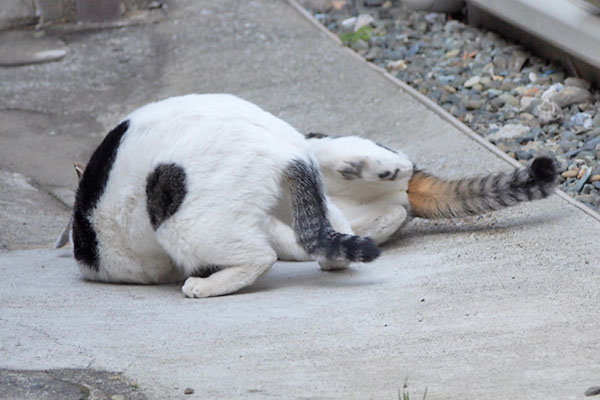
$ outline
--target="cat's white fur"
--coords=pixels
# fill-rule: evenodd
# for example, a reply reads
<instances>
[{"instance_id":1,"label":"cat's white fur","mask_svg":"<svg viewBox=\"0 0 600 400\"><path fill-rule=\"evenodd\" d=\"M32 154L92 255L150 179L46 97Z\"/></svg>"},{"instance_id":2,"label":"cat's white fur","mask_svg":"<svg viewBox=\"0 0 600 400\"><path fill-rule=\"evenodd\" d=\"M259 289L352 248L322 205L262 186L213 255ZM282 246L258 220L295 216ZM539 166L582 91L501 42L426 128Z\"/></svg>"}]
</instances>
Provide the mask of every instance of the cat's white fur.
<instances>
[{"instance_id":1,"label":"cat's white fur","mask_svg":"<svg viewBox=\"0 0 600 400\"><path fill-rule=\"evenodd\" d=\"M254 105L230 95L190 95L170 99L142 107L127 117L129 127L121 142L105 188L90 219L97 234L100 265L97 271L80 263L82 274L88 279L117 282L159 283L186 280L182 290L188 297L206 297L230 293L252 283L278 259L312 259L298 244L289 221L285 188L282 184L282 172L294 158L310 162L321 149L312 149L306 139L291 126ZM161 163L175 163L185 170L187 177L187 193L179 209L154 231L148 217L145 188L148 175ZM339 197L341 211L326 198L329 219L333 228L339 232L353 233L344 215L349 214L351 220L359 220L360 204L350 204L341 192ZM205 278L190 277L200 265L218 265L227 267ZM320 259L322 269L344 268L349 262ZM324 173L331 173L325 166Z\"/></svg>"}]
</instances>

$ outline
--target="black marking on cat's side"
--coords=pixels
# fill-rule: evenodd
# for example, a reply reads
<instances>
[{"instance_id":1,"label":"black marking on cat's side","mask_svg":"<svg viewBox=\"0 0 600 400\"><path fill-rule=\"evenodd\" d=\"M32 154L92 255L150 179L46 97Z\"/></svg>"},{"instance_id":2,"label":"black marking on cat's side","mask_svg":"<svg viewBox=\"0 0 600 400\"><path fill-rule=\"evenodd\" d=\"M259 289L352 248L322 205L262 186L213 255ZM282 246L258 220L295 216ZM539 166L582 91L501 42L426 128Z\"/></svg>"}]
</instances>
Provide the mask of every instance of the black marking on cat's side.
<instances>
[{"instance_id":1,"label":"black marking on cat's side","mask_svg":"<svg viewBox=\"0 0 600 400\"><path fill-rule=\"evenodd\" d=\"M80 180L75 200L73 216L72 235L74 246L74 257L81 262L94 270L98 270L98 245L96 233L89 219L93 210L96 206L105 189L109 174L115 159L121 140L130 125L127 119L121 123L109 133L94 152Z\"/></svg>"},{"instance_id":2,"label":"black marking on cat's side","mask_svg":"<svg viewBox=\"0 0 600 400\"><path fill-rule=\"evenodd\" d=\"M177 211L182 203L187 192L186 183L186 174L183 168L174 163L160 164L148 175L146 184L147 204L147 209L152 227L156 230L163 222Z\"/></svg>"},{"instance_id":3,"label":"black marking on cat's side","mask_svg":"<svg viewBox=\"0 0 600 400\"><path fill-rule=\"evenodd\" d=\"M285 170L285 176L289 184L292 206L293 227L298 243L310 254L317 255L324 255L327 259L332 260L343 258L352 261L371 261L379 256L380 251L371 239L363 237L339 233L332 228L327 217L327 209L322 182L318 166L313 162L308 163L301 160L293 160Z\"/></svg>"},{"instance_id":4,"label":"black marking on cat's side","mask_svg":"<svg viewBox=\"0 0 600 400\"><path fill-rule=\"evenodd\" d=\"M331 137L329 135L321 133L309 132L306 136L307 139L319 139Z\"/></svg>"}]
</instances>

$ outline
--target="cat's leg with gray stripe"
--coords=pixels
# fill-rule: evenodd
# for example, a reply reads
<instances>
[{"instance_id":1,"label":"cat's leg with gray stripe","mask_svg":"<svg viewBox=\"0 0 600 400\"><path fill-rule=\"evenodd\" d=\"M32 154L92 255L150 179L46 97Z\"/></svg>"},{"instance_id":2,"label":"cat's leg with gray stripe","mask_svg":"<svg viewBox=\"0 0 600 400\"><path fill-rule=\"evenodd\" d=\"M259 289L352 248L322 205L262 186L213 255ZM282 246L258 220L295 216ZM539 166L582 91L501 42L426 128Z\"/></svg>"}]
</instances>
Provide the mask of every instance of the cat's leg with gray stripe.
<instances>
[{"instance_id":1,"label":"cat's leg with gray stripe","mask_svg":"<svg viewBox=\"0 0 600 400\"><path fill-rule=\"evenodd\" d=\"M326 199L327 209L327 214L332 226L336 231L347 234L354 235L351 225L341 210L328 198ZM318 263L321 269L325 271L332 271L345 269L349 267L350 261L341 259L333 260L329 260L324 257L318 257Z\"/></svg>"},{"instance_id":2,"label":"cat's leg with gray stripe","mask_svg":"<svg viewBox=\"0 0 600 400\"><path fill-rule=\"evenodd\" d=\"M298 242L296 235L291 226L283 222L275 216L271 216L268 227L269 242L277 254L278 259L284 261L314 261L315 257L307 253ZM352 235L353 233L351 226L340 209L327 199L326 201L327 207L327 216L333 228L338 232ZM323 270L346 268L350 262L341 263L333 269L324 259L319 264Z\"/></svg>"}]
</instances>

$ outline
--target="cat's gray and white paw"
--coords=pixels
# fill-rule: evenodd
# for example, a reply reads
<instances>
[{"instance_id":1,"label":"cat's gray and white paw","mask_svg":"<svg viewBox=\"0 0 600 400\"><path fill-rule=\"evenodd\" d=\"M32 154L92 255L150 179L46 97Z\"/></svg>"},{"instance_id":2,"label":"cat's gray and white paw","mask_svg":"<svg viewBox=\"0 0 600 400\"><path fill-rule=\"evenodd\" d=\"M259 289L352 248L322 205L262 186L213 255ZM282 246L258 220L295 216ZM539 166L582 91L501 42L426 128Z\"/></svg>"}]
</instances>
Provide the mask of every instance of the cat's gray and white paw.
<instances>
[{"instance_id":1,"label":"cat's gray and white paw","mask_svg":"<svg viewBox=\"0 0 600 400\"><path fill-rule=\"evenodd\" d=\"M393 181L399 178L403 178L412 172L412 163L399 159L388 160L372 159L363 157L344 161L338 164L336 170L344 179L349 180L359 179L367 181Z\"/></svg>"},{"instance_id":2,"label":"cat's gray and white paw","mask_svg":"<svg viewBox=\"0 0 600 400\"><path fill-rule=\"evenodd\" d=\"M338 166L337 171L342 175L344 179L350 180L362 178L362 173L364 166L364 161L344 161Z\"/></svg>"}]
</instances>

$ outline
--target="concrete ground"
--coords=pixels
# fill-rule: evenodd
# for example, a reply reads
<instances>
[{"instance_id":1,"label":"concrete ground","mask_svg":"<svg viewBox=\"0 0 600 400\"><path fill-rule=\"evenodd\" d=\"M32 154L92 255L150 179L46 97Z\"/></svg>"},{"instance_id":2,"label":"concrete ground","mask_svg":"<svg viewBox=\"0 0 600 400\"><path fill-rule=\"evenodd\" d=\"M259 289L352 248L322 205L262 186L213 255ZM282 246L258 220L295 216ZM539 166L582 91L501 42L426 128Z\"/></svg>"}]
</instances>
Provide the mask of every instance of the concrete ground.
<instances>
[{"instance_id":1,"label":"concrete ground","mask_svg":"<svg viewBox=\"0 0 600 400\"><path fill-rule=\"evenodd\" d=\"M149 399L297 398L316 399L394 399L407 380L411 398L444 399L582 399L587 388L600 384L600 332L597 321L600 306L598 246L599 222L558 196L480 217L440 222L413 220L398 240L386 246L380 260L338 273L322 273L314 263L279 263L250 288L236 295L200 300L185 299L178 285L148 286L98 284L82 281L68 249L53 250L49 247L66 222L76 180L71 161L85 160L106 132L124 115L148 101L190 92L230 92L254 102L302 130L361 134L406 151L420 166L443 176L454 177L511 169L510 165L451 125L331 40L284 1L203 1L181 0L169 3L168 16L161 22L111 30L59 34L69 53L58 62L0 69L0 249L0 398L40 398L52 380L86 386L97 384L106 396L130 396L102 383L115 374ZM22 370L50 370L45 377ZM99 376L89 385L85 373ZM70 384L63 393L77 392Z\"/></svg>"}]
</instances>

